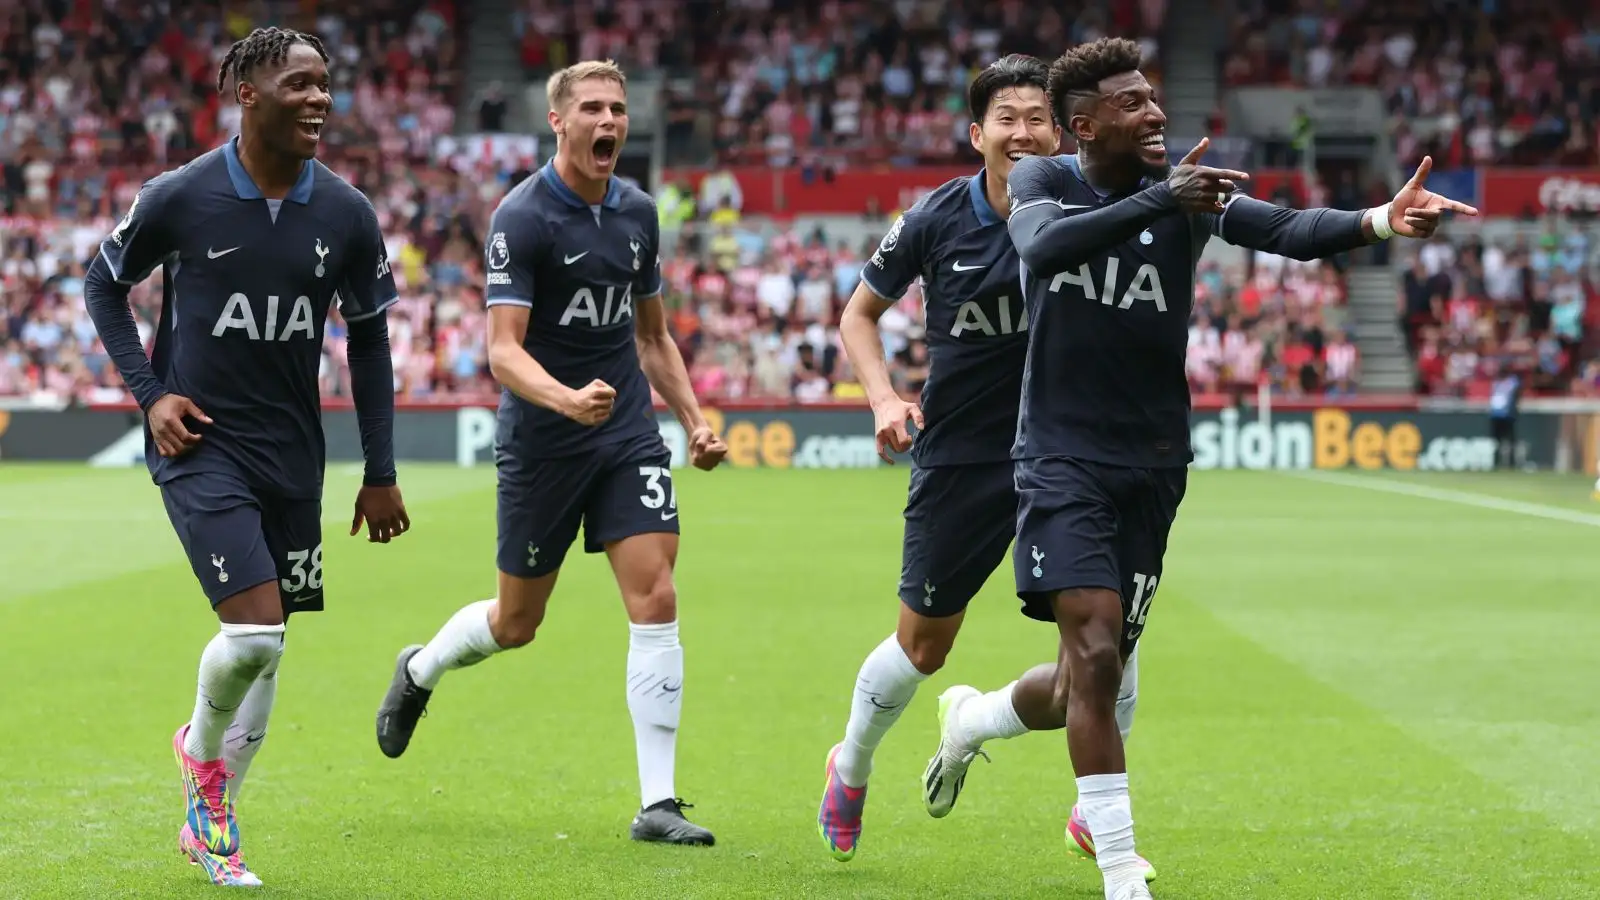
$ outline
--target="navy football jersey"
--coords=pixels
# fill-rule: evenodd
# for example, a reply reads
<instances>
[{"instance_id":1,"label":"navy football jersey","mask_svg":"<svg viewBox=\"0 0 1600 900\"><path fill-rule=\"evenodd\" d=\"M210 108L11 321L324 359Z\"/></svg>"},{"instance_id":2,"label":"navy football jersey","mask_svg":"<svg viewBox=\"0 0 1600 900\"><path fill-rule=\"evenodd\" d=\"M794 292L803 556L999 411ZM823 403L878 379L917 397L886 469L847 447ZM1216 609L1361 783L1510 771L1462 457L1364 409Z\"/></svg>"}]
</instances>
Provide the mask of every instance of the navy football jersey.
<instances>
[{"instance_id":1,"label":"navy football jersey","mask_svg":"<svg viewBox=\"0 0 1600 900\"><path fill-rule=\"evenodd\" d=\"M1190 398L1185 366L1195 270L1207 240L1217 230L1217 215L1173 213L1161 218L1112 251L1063 272L1033 272L1021 266L1030 333L1013 458L1071 457L1130 467L1182 467L1190 463ZM1009 180L1012 214L1034 204L1054 203L1068 212L1089 211L1122 198L1102 195L1084 180L1075 155L1020 160Z\"/></svg>"},{"instance_id":2,"label":"navy football jersey","mask_svg":"<svg viewBox=\"0 0 1600 900\"><path fill-rule=\"evenodd\" d=\"M515 305L531 309L524 347L558 382L577 389L598 378L617 390L612 416L599 426L585 426L503 390L499 407L499 430L506 449L524 458L550 458L579 454L603 445L659 431L654 415L650 386L640 366L635 339L635 305L660 295L659 223L653 198L639 189L613 177L602 204L590 206L561 180L550 163L504 196L493 215L485 250L487 305Z\"/></svg>"},{"instance_id":3,"label":"navy football jersey","mask_svg":"<svg viewBox=\"0 0 1600 900\"><path fill-rule=\"evenodd\" d=\"M266 200L241 163L232 141L144 184L124 219L100 245L100 255L119 284L137 285L159 267L164 271L164 298L150 363L166 391L191 398L213 421L213 425L189 424L203 439L180 458L162 459L146 431L146 463L158 484L194 472L239 472L252 484L290 498L320 498L326 457L318 382L326 317L334 301L349 322L382 314L398 297L375 212L367 198L316 160L308 161L285 201Z\"/></svg>"},{"instance_id":4,"label":"navy football jersey","mask_svg":"<svg viewBox=\"0 0 1600 900\"><path fill-rule=\"evenodd\" d=\"M927 428L916 436L911 452L914 462L922 467L1008 461L1015 436L1029 321L1018 279L1019 261L1003 220L991 209L984 192L984 171L974 176L954 178L918 201L896 221L862 271L861 280L875 293L888 300L899 299L918 276L923 282L929 373L920 398Z\"/></svg>"}]
</instances>

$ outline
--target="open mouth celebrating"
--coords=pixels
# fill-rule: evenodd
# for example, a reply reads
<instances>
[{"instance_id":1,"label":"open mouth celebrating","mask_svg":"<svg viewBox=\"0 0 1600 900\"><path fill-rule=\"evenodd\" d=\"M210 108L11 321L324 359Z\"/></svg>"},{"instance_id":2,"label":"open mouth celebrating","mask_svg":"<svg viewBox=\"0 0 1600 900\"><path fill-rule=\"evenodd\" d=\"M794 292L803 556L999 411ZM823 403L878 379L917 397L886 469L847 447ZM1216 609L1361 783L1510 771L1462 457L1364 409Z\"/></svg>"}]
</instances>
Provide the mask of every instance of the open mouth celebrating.
<instances>
[{"instance_id":1,"label":"open mouth celebrating","mask_svg":"<svg viewBox=\"0 0 1600 900\"><path fill-rule=\"evenodd\" d=\"M1139 148L1146 153L1155 156L1165 156L1166 148L1164 131L1157 131L1146 135L1137 141Z\"/></svg>"},{"instance_id":2,"label":"open mouth celebrating","mask_svg":"<svg viewBox=\"0 0 1600 900\"><path fill-rule=\"evenodd\" d=\"M297 119L297 126L302 135L314 142L319 140L325 119L319 115Z\"/></svg>"},{"instance_id":3,"label":"open mouth celebrating","mask_svg":"<svg viewBox=\"0 0 1600 900\"><path fill-rule=\"evenodd\" d=\"M596 139L593 146L593 156L597 164L603 168L609 168L614 162L617 149L617 141L616 137L605 136Z\"/></svg>"}]
</instances>

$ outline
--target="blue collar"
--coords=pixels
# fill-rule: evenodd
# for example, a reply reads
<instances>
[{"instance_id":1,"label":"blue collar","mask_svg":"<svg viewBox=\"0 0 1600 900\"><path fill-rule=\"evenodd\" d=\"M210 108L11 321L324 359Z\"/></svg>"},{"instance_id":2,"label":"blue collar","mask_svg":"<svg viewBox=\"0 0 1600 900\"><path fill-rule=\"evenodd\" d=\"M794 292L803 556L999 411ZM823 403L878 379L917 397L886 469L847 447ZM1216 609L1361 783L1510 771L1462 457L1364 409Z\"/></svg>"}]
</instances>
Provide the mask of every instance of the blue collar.
<instances>
[{"instance_id":1,"label":"blue collar","mask_svg":"<svg viewBox=\"0 0 1600 900\"><path fill-rule=\"evenodd\" d=\"M586 201L564 182L554 168L553 160L541 168L539 175L550 187L555 196L567 203L577 207L587 208L592 205ZM606 194L601 204L603 208L614 210L620 207L621 189L618 181L614 176L608 179Z\"/></svg>"},{"instance_id":2,"label":"blue collar","mask_svg":"<svg viewBox=\"0 0 1600 900\"><path fill-rule=\"evenodd\" d=\"M243 166L238 154L237 144L238 138L234 137L225 144L223 151L230 179L237 196L243 200L265 199L263 194ZM312 160L307 160L303 165L298 179L287 195L287 199L302 205L310 203L315 177L315 168Z\"/></svg>"},{"instance_id":3,"label":"blue collar","mask_svg":"<svg viewBox=\"0 0 1600 900\"><path fill-rule=\"evenodd\" d=\"M981 226L989 226L999 224L1003 221L994 211L988 201L985 188L986 170L982 169L969 179L969 192L972 208Z\"/></svg>"}]
</instances>

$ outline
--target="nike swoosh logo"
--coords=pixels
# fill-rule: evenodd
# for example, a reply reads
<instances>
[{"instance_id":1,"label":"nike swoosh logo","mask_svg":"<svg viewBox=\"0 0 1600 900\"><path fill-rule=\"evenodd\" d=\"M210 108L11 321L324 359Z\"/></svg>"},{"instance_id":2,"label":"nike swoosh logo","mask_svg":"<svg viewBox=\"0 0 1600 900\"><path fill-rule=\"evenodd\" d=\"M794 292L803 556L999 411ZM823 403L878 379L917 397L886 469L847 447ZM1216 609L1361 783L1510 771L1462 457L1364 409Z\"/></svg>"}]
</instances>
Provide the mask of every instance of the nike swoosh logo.
<instances>
[{"instance_id":1,"label":"nike swoosh logo","mask_svg":"<svg viewBox=\"0 0 1600 900\"><path fill-rule=\"evenodd\" d=\"M251 744L259 742L263 740L266 734L264 733L253 735L247 734L244 739L244 744Z\"/></svg>"},{"instance_id":2,"label":"nike swoosh logo","mask_svg":"<svg viewBox=\"0 0 1600 900\"><path fill-rule=\"evenodd\" d=\"M240 249L239 247L235 247L220 251L216 251L208 248L207 255L209 259L216 259Z\"/></svg>"},{"instance_id":3,"label":"nike swoosh logo","mask_svg":"<svg viewBox=\"0 0 1600 900\"><path fill-rule=\"evenodd\" d=\"M591 251L585 251L571 257L563 256L564 264L569 265L586 256Z\"/></svg>"},{"instance_id":4,"label":"nike swoosh logo","mask_svg":"<svg viewBox=\"0 0 1600 900\"><path fill-rule=\"evenodd\" d=\"M676 518L679 514L675 511L671 513L663 512L661 514L661 521L667 521Z\"/></svg>"},{"instance_id":5,"label":"nike swoosh logo","mask_svg":"<svg viewBox=\"0 0 1600 900\"><path fill-rule=\"evenodd\" d=\"M953 271L958 272L969 271L987 268L987 266L982 265L964 266L958 261L952 265Z\"/></svg>"}]
</instances>

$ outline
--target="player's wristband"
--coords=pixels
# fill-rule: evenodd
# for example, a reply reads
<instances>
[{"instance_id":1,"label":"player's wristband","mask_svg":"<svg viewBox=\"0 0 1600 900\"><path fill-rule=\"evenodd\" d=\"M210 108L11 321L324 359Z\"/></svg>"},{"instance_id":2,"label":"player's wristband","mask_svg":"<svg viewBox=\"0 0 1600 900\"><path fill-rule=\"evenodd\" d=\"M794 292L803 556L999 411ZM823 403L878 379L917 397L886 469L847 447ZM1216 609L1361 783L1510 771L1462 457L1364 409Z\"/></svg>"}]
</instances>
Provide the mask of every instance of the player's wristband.
<instances>
[{"instance_id":1,"label":"player's wristband","mask_svg":"<svg viewBox=\"0 0 1600 900\"><path fill-rule=\"evenodd\" d=\"M1374 232L1379 241L1391 239L1395 233L1390 222L1392 203L1387 203L1379 207L1373 208L1371 212L1373 216L1372 223Z\"/></svg>"}]
</instances>

